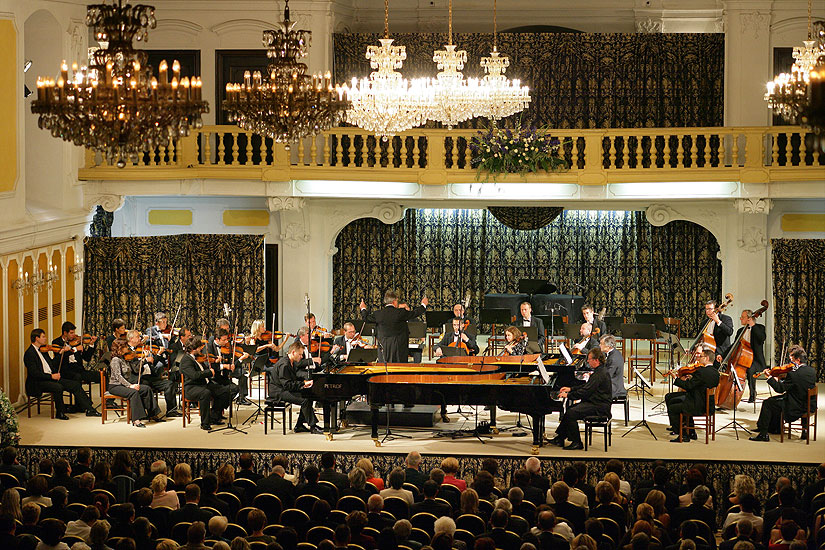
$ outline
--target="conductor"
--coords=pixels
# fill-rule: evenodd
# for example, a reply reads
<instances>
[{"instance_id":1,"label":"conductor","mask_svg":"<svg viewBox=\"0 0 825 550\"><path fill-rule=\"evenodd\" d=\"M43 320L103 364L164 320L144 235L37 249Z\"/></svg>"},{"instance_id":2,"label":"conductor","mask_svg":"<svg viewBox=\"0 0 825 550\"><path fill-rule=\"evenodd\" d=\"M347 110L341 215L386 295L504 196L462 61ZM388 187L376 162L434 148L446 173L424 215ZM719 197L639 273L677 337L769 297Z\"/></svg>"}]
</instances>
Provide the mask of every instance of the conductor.
<instances>
[{"instance_id":1,"label":"conductor","mask_svg":"<svg viewBox=\"0 0 825 550\"><path fill-rule=\"evenodd\" d=\"M420 305L410 310L400 308L397 294L391 290L387 290L384 296L384 307L380 310L373 312L369 312L364 301L360 302L360 311L362 320L376 324L376 333L379 345L378 362L406 363L409 353L408 344L407 321L420 316L424 313L428 304L428 297L423 297Z\"/></svg>"}]
</instances>

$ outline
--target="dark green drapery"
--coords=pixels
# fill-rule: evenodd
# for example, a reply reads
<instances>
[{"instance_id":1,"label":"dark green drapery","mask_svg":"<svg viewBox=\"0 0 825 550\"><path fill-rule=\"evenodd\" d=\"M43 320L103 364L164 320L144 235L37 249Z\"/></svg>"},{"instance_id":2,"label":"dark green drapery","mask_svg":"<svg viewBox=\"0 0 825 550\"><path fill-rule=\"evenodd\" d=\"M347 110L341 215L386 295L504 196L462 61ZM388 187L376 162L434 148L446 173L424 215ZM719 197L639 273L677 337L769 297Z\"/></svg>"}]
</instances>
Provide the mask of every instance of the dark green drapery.
<instances>
[{"instance_id":1,"label":"dark green drapery","mask_svg":"<svg viewBox=\"0 0 825 550\"><path fill-rule=\"evenodd\" d=\"M772 239L772 261L774 312L774 346L777 364L785 363L789 359L779 357L783 343L801 345L807 352L810 365L818 369L818 379L825 382L825 322L822 317L825 310L825 239Z\"/></svg>"},{"instance_id":2,"label":"dark green drapery","mask_svg":"<svg viewBox=\"0 0 825 550\"><path fill-rule=\"evenodd\" d=\"M498 35L498 50L510 57L511 64L506 73L509 78L517 78L530 87L532 102L521 118L524 122L556 128L669 127L720 126L724 123L724 34L601 34L575 33L502 33ZM354 77L367 76L371 70L365 52L368 45L378 44L379 34L334 34L334 78L336 82L348 82ZM407 58L401 70L406 78L433 76L437 73L432 51L442 49L446 39L445 33L422 33L418 34L393 34L394 44L406 46ZM464 72L465 76L484 76L479 64L482 56L489 56L492 43L492 34L480 33L454 33L454 43L469 53Z\"/></svg>"},{"instance_id":3,"label":"dark green drapery","mask_svg":"<svg viewBox=\"0 0 825 550\"><path fill-rule=\"evenodd\" d=\"M584 285L583 293L597 308L606 307L608 315L631 316L636 313L657 312L682 319L682 335L692 335L700 330L704 302L721 294L721 266L716 257L720 247L710 232L694 223L679 221L660 227L651 226L643 212L565 211L548 226L530 232L511 229L498 222L487 210L409 210L402 221L390 226L372 218L353 221L339 233L333 268L334 326L353 316L362 297L372 306L380 305L385 289L396 288L406 299L417 300L425 292L435 309L447 309L470 293L471 316L477 317L484 293L515 293L519 278L542 278L556 284L562 292L571 292L574 282Z\"/></svg>"},{"instance_id":4,"label":"dark green drapery","mask_svg":"<svg viewBox=\"0 0 825 550\"><path fill-rule=\"evenodd\" d=\"M85 245L84 307L85 320L84 329L93 334L109 334L111 320L120 317L131 327L138 312L137 329L144 330L153 323L152 315L157 311L166 311L171 323L179 306L181 311L176 325L190 327L197 335L214 326L215 320L224 316L223 303L227 304L240 314L237 320L239 327L249 327L253 320L262 318L264 310L264 246L263 235L194 235L190 234L158 237L86 238Z\"/></svg>"}]
</instances>

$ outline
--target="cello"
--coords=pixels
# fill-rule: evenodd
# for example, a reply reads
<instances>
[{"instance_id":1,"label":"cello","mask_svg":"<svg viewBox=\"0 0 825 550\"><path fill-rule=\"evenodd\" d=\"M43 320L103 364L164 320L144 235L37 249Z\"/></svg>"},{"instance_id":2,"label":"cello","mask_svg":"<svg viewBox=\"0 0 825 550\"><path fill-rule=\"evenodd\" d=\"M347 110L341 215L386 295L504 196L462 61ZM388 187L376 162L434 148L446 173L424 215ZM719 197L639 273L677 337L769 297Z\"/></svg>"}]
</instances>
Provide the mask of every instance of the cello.
<instances>
[{"instance_id":1,"label":"cello","mask_svg":"<svg viewBox=\"0 0 825 550\"><path fill-rule=\"evenodd\" d=\"M716 393L716 402L718 407L724 409L734 409L740 401L747 383L747 372L753 362L753 351L749 339L744 338L746 332L750 333L750 327L745 327L739 334L720 366L720 379ZM769 308L768 300L762 300L760 308L753 312L753 320L757 318ZM733 376L737 376L738 384L733 381Z\"/></svg>"}]
</instances>

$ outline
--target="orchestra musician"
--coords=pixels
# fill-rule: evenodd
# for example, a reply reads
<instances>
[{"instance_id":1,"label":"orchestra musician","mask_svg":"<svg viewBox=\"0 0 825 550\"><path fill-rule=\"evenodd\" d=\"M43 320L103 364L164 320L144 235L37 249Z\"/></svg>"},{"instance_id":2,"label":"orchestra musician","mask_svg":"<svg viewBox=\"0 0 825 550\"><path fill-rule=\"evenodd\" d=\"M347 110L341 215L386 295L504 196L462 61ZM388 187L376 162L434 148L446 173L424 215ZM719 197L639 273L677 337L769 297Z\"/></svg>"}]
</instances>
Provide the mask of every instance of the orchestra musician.
<instances>
[{"instance_id":1,"label":"orchestra musician","mask_svg":"<svg viewBox=\"0 0 825 550\"><path fill-rule=\"evenodd\" d=\"M453 315L453 319L458 319L465 320L465 309L463 304L457 302L452 308Z\"/></svg>"},{"instance_id":2,"label":"orchestra musician","mask_svg":"<svg viewBox=\"0 0 825 550\"><path fill-rule=\"evenodd\" d=\"M158 312L154 314L155 324L146 330L146 334L148 337L148 343L158 347L163 351L155 356L155 362L156 368L164 368L169 366L170 357L168 351L173 340L177 340L171 327L169 327L167 315L165 312Z\"/></svg>"},{"instance_id":3,"label":"orchestra musician","mask_svg":"<svg viewBox=\"0 0 825 550\"><path fill-rule=\"evenodd\" d=\"M98 417L102 414L95 410L91 400L82 388L81 383L74 379L64 377L59 369L57 361L46 352L42 352L40 348L47 345L47 339L45 331L40 328L34 328L30 335L31 344L24 353L23 359L27 374L25 388L27 396L39 396L44 392L51 393L55 409L55 418L63 420L69 420L63 398L63 392L67 391L73 395L78 408L85 411L87 416Z\"/></svg>"},{"instance_id":4,"label":"orchestra musician","mask_svg":"<svg viewBox=\"0 0 825 550\"><path fill-rule=\"evenodd\" d=\"M624 360L622 355L615 347L616 341L614 336L610 334L604 334L600 340L599 347L605 356L605 367L610 376L612 383L612 399L625 398L628 393L624 385Z\"/></svg>"},{"instance_id":5,"label":"orchestra musician","mask_svg":"<svg viewBox=\"0 0 825 550\"><path fill-rule=\"evenodd\" d=\"M545 349L545 331L543 321L537 317L532 315L532 305L526 301L520 304L520 314L516 316L515 325L518 327L528 327L533 326L537 328L538 338L538 344L540 349Z\"/></svg>"},{"instance_id":6,"label":"orchestra musician","mask_svg":"<svg viewBox=\"0 0 825 550\"><path fill-rule=\"evenodd\" d=\"M428 298L424 295L420 305L409 310L403 309L399 307L398 295L392 289L385 292L383 309L373 312L368 312L366 303L362 300L359 306L362 320L376 324L376 332L379 345L378 356L378 362L406 363L409 353L408 342L409 344L407 321L420 316L425 312L428 304Z\"/></svg>"},{"instance_id":7,"label":"orchestra musician","mask_svg":"<svg viewBox=\"0 0 825 550\"><path fill-rule=\"evenodd\" d=\"M57 359L57 370L61 373L61 377L84 382L99 383L100 379L97 371L86 370L82 362L91 360L95 351L96 336L92 336L89 345L83 345L82 340L76 335L76 327L72 322L66 321L61 326L62 335L53 340L52 344L62 348Z\"/></svg>"},{"instance_id":8,"label":"orchestra musician","mask_svg":"<svg viewBox=\"0 0 825 550\"><path fill-rule=\"evenodd\" d=\"M505 342L505 346L504 346L506 354L513 356L520 356L525 355L526 349L526 343L520 330L514 326L509 326L504 330Z\"/></svg>"},{"instance_id":9,"label":"orchestra musician","mask_svg":"<svg viewBox=\"0 0 825 550\"><path fill-rule=\"evenodd\" d=\"M221 385L213 381L217 366L213 366L207 362L201 363L196 360L196 356L202 352L206 344L199 337L193 337L187 343L185 348L186 354L181 360L180 367L184 382L184 391L187 399L198 401L201 419L201 430L211 430L212 424L223 425L222 411L229 406L231 398L229 386Z\"/></svg>"},{"instance_id":10,"label":"orchestra musician","mask_svg":"<svg viewBox=\"0 0 825 550\"><path fill-rule=\"evenodd\" d=\"M312 399L305 397L300 393L302 389L312 387L313 383L306 369L313 366L313 361L304 357L303 345L299 342L293 342L289 347L286 356L280 358L274 367L270 367L266 369L269 374L268 396L270 400L283 401L301 405L300 413L293 431L300 432L323 433L317 425L317 420L312 405Z\"/></svg>"},{"instance_id":11,"label":"orchestra musician","mask_svg":"<svg viewBox=\"0 0 825 550\"><path fill-rule=\"evenodd\" d=\"M719 367L723 358L726 356L731 346L730 338L734 331L732 318L722 313L717 313L716 309L718 305L716 300L711 300L705 303L705 312L708 318L713 320L712 331L716 346L716 356L714 360L714 366Z\"/></svg>"},{"instance_id":12,"label":"orchestra musician","mask_svg":"<svg viewBox=\"0 0 825 550\"><path fill-rule=\"evenodd\" d=\"M352 349L359 347L366 347L366 345L360 337L356 337L357 335L355 327L352 322L346 322L343 326L344 334L335 337L331 351L331 356L342 362L346 361Z\"/></svg>"},{"instance_id":13,"label":"orchestra musician","mask_svg":"<svg viewBox=\"0 0 825 550\"><path fill-rule=\"evenodd\" d=\"M580 328L580 334L581 338L580 341L573 345L573 353L580 353L584 354L599 346L598 334L593 334L593 327L591 323L585 321Z\"/></svg>"},{"instance_id":14,"label":"orchestra musician","mask_svg":"<svg viewBox=\"0 0 825 550\"><path fill-rule=\"evenodd\" d=\"M264 339L262 336L265 331L265 320L254 320L251 326L249 343L256 345L256 356L265 354L271 357L276 356L286 343L286 337L281 338L280 344L274 342L275 338Z\"/></svg>"},{"instance_id":15,"label":"orchestra musician","mask_svg":"<svg viewBox=\"0 0 825 550\"><path fill-rule=\"evenodd\" d=\"M185 353L185 343L193 336L192 331L188 328L184 327L179 329L178 337L171 342L169 347L170 355L169 361L170 363L170 373L179 371L179 364L181 359Z\"/></svg>"},{"instance_id":16,"label":"orchestra musician","mask_svg":"<svg viewBox=\"0 0 825 550\"><path fill-rule=\"evenodd\" d=\"M112 333L106 337L106 343L107 349L111 349L112 342L117 339L125 339L127 331L125 320L118 318L112 321L111 325Z\"/></svg>"},{"instance_id":17,"label":"orchestra musician","mask_svg":"<svg viewBox=\"0 0 825 550\"><path fill-rule=\"evenodd\" d=\"M595 310L591 304L586 304L582 306L581 310L586 323L590 323L594 332L598 334L601 337L607 334L607 327L603 320L602 320L595 314Z\"/></svg>"},{"instance_id":18,"label":"orchestra musician","mask_svg":"<svg viewBox=\"0 0 825 550\"><path fill-rule=\"evenodd\" d=\"M790 352L790 366L783 379L779 375L773 376L770 369L765 369L764 373L769 376L768 381L769 386L775 391L783 394L771 397L763 401L757 423L758 433L748 439L754 441L770 441L769 433L778 433L783 428L780 424L780 414L784 413L784 421L789 422L797 420L807 411L806 399L808 390L816 385L816 370L807 364L807 354L800 346L794 346ZM807 432L803 432L802 436L805 440L808 436Z\"/></svg>"},{"instance_id":19,"label":"orchestra musician","mask_svg":"<svg viewBox=\"0 0 825 550\"><path fill-rule=\"evenodd\" d=\"M134 375L131 365L124 358L124 354L131 348L125 339L116 339L110 347L112 357L109 372L109 379L107 389L110 394L128 398L130 403L131 416L129 420L133 426L141 428L147 427L142 421L146 419L150 419L156 422L164 422L165 420L159 417L160 410L157 404L151 387L145 383L144 379Z\"/></svg>"},{"instance_id":20,"label":"orchestra musician","mask_svg":"<svg viewBox=\"0 0 825 550\"><path fill-rule=\"evenodd\" d=\"M311 354L311 342L310 331L307 326L302 326L297 331L295 340L291 343L299 343L302 347L302 354L303 358L311 361L316 364L321 364L323 358L317 354Z\"/></svg>"},{"instance_id":21,"label":"orchestra musician","mask_svg":"<svg viewBox=\"0 0 825 550\"><path fill-rule=\"evenodd\" d=\"M706 407L705 397L706 389L718 387L720 376L719 371L713 365L716 353L712 350L706 349L701 352L696 370L692 373L674 379L674 385L686 391L680 392L671 392L665 395L665 401L670 421L671 434L679 436L679 428L680 412L686 416L688 425L684 433L683 442L688 442L692 439L696 439L695 430L692 429L693 423L692 415L701 415L705 413ZM670 442L679 442L679 438L677 437Z\"/></svg>"},{"instance_id":22,"label":"orchestra musician","mask_svg":"<svg viewBox=\"0 0 825 550\"><path fill-rule=\"evenodd\" d=\"M756 399L756 380L755 375L765 369L766 365L763 346L766 339L766 330L763 324L756 323L752 310L744 309L740 317L740 321L743 326L737 330L734 341L738 340L740 333L747 331L742 337L743 340L748 341L753 352L753 358L752 363L747 372L747 378L749 394L748 403L754 403Z\"/></svg>"},{"instance_id":23,"label":"orchestra musician","mask_svg":"<svg viewBox=\"0 0 825 550\"><path fill-rule=\"evenodd\" d=\"M221 358L220 364L216 366L219 370L214 377L214 382L220 385L228 387L232 399L237 398L240 405L248 405L253 404L247 399L248 391L248 379L244 372L243 363L250 355L244 351L239 358L235 358L234 349L234 343L230 338L229 331L219 327L212 342L206 346L207 353ZM229 347L230 352L226 354L221 353L221 348ZM231 379L238 379L238 384L233 383Z\"/></svg>"},{"instance_id":24,"label":"orchestra musician","mask_svg":"<svg viewBox=\"0 0 825 550\"><path fill-rule=\"evenodd\" d=\"M578 450L584 448L582 442L578 425L579 420L591 415L610 416L612 393L612 384L610 376L604 367L605 357L600 348L593 348L588 352L587 363L594 370L585 384L572 388L564 387L559 390L558 398L568 398L568 403L574 400L581 400L577 403L569 406L562 415L554 438L550 440L551 444L562 447L567 450ZM564 446L565 440L571 440L571 445Z\"/></svg>"},{"instance_id":25,"label":"orchestra musician","mask_svg":"<svg viewBox=\"0 0 825 550\"><path fill-rule=\"evenodd\" d=\"M443 347L453 347L466 348L467 355L478 355L479 349L475 337L470 335L463 330L463 320L460 318L452 318L452 331L445 334L436 346L433 354L437 357L443 356Z\"/></svg>"},{"instance_id":26,"label":"orchestra musician","mask_svg":"<svg viewBox=\"0 0 825 550\"><path fill-rule=\"evenodd\" d=\"M166 368L166 363L158 361L155 355L147 353L141 357L139 353L135 353L136 357L129 362L133 375L131 379L135 381L140 377L141 383L155 391L163 392L167 410L166 417L180 417L181 413L177 409L177 384L173 379L162 377ZM129 350L134 352L140 345L143 340L142 334L137 330L129 330L126 335L126 343Z\"/></svg>"}]
</instances>

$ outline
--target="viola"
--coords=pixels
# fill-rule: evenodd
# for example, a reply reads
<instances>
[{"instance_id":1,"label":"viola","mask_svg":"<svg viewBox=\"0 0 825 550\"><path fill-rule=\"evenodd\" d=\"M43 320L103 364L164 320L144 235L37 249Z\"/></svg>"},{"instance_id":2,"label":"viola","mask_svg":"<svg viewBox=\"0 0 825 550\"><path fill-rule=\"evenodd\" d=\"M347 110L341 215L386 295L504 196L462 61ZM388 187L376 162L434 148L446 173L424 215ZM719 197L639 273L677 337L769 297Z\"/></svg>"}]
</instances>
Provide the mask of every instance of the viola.
<instances>
[{"instance_id":1,"label":"viola","mask_svg":"<svg viewBox=\"0 0 825 550\"><path fill-rule=\"evenodd\" d=\"M40 352L45 353L51 352L55 353L59 353L62 351L63 347L58 345L52 344L46 344L48 345L41 346L39 349Z\"/></svg>"},{"instance_id":2,"label":"viola","mask_svg":"<svg viewBox=\"0 0 825 550\"><path fill-rule=\"evenodd\" d=\"M287 332L277 331L266 331L257 337L258 340L266 341L270 341L274 339L279 339L283 338L296 337L296 335Z\"/></svg>"},{"instance_id":3,"label":"viola","mask_svg":"<svg viewBox=\"0 0 825 550\"><path fill-rule=\"evenodd\" d=\"M319 353L317 352L325 353L330 351L332 346L329 342L312 340L310 342L310 352L313 353Z\"/></svg>"},{"instance_id":4,"label":"viola","mask_svg":"<svg viewBox=\"0 0 825 550\"><path fill-rule=\"evenodd\" d=\"M317 326L311 331L310 338L318 338L329 337L333 334L323 327Z\"/></svg>"},{"instance_id":5,"label":"viola","mask_svg":"<svg viewBox=\"0 0 825 550\"><path fill-rule=\"evenodd\" d=\"M165 329L160 330L160 333L164 335L171 336L179 336L182 329L183 328L174 328L168 325Z\"/></svg>"},{"instance_id":6,"label":"viola","mask_svg":"<svg viewBox=\"0 0 825 550\"><path fill-rule=\"evenodd\" d=\"M796 365L793 363L787 363L787 364L775 366L769 369L769 376L776 378L782 378L794 369ZM759 377L765 375L765 371L758 373L754 377Z\"/></svg>"},{"instance_id":7,"label":"viola","mask_svg":"<svg viewBox=\"0 0 825 550\"><path fill-rule=\"evenodd\" d=\"M150 346L139 346L133 350L129 350L123 354L123 359L127 361L131 361L141 356L151 354L159 354L164 351L158 346L152 345Z\"/></svg>"},{"instance_id":8,"label":"viola","mask_svg":"<svg viewBox=\"0 0 825 550\"><path fill-rule=\"evenodd\" d=\"M194 357L195 361L199 363L207 362L210 363L220 363L221 359L211 354L195 354Z\"/></svg>"},{"instance_id":9,"label":"viola","mask_svg":"<svg viewBox=\"0 0 825 550\"><path fill-rule=\"evenodd\" d=\"M701 368L706 366L699 362L694 362L666 372L664 376L671 376L682 377L686 376L691 375Z\"/></svg>"},{"instance_id":10,"label":"viola","mask_svg":"<svg viewBox=\"0 0 825 550\"><path fill-rule=\"evenodd\" d=\"M93 338L96 342L97 338L98 337L94 337L87 333L85 333L81 336L79 335L67 343L73 347L78 347L84 345L91 345L93 342Z\"/></svg>"},{"instance_id":11,"label":"viola","mask_svg":"<svg viewBox=\"0 0 825 550\"><path fill-rule=\"evenodd\" d=\"M232 346L227 345L220 347L220 352L222 356L233 356L238 359L246 353L241 347L236 345Z\"/></svg>"}]
</instances>

